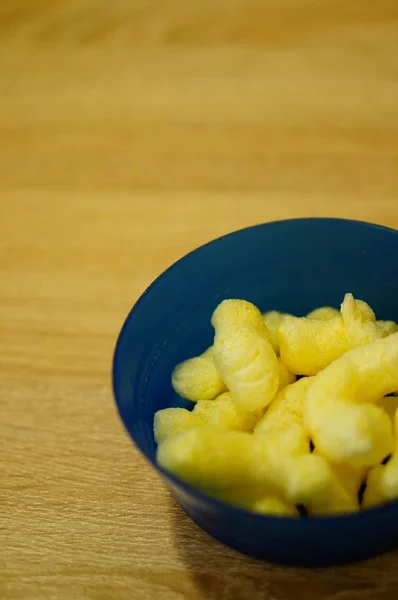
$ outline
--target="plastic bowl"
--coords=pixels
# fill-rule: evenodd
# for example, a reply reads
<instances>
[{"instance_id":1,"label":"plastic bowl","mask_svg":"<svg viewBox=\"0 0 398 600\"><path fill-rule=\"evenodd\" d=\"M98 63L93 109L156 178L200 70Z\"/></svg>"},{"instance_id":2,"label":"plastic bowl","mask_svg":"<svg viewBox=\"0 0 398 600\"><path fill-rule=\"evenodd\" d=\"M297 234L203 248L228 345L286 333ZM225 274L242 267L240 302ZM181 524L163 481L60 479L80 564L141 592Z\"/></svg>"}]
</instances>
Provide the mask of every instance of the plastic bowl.
<instances>
[{"instance_id":1,"label":"plastic bowl","mask_svg":"<svg viewBox=\"0 0 398 600\"><path fill-rule=\"evenodd\" d=\"M114 355L113 380L117 406L126 429L140 450L158 471L173 495L189 516L210 535L231 547L252 556L287 565L314 566L340 564L368 558L396 547L398 542L398 501L354 515L307 519L282 518L257 515L212 499L163 470L156 463L156 446L153 434L153 417L157 410L171 406L185 406L173 393L170 381L171 372L176 364L203 351L212 343L213 333L210 323L211 313L224 298L248 299L262 310L275 309L301 315L321 305L339 306L345 293L350 291L357 297L368 301L380 319L398 319L398 231L362 222L333 219L298 219L263 224L229 234L205 245L184 257L163 273L140 298L128 316L119 337Z\"/></svg>"}]
</instances>

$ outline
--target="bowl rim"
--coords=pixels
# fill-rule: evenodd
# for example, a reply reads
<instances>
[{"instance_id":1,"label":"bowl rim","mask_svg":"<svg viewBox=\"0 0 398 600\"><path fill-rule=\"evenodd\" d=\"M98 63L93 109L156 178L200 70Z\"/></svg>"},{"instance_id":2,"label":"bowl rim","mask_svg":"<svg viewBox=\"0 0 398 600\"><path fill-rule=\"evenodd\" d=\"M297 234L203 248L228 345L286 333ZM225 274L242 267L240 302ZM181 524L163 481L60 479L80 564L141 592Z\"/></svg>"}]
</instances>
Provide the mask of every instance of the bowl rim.
<instances>
[{"instance_id":1,"label":"bowl rim","mask_svg":"<svg viewBox=\"0 0 398 600\"><path fill-rule=\"evenodd\" d=\"M360 220L331 217L301 217L303 218L281 219L260 223L229 232L200 245L178 259L158 275L148 286L138 298L127 315L119 332L114 349L112 364L112 384L113 394L118 413L124 427L136 448L161 476L184 490L184 492L205 504L214 506L220 510L227 510L233 514L249 517L262 523L280 522L294 524L300 523L300 526L305 527L304 523L312 524L319 523L325 526L340 523L354 522L354 520L379 517L383 519L398 510L398 499L370 508L365 509L355 513L319 516L300 518L289 516L268 515L254 512L239 506L233 505L206 494L199 489L176 476L159 465L140 445L126 424L120 402L118 377L116 365L126 334L127 327L133 318L138 307L144 302L147 295L155 291L158 285L167 275L190 257L213 245L220 243L226 238L233 237L255 229L264 228L268 226L282 226L286 224L304 225L308 223L344 223L369 229L377 229L398 235L398 230L387 226Z\"/></svg>"}]
</instances>

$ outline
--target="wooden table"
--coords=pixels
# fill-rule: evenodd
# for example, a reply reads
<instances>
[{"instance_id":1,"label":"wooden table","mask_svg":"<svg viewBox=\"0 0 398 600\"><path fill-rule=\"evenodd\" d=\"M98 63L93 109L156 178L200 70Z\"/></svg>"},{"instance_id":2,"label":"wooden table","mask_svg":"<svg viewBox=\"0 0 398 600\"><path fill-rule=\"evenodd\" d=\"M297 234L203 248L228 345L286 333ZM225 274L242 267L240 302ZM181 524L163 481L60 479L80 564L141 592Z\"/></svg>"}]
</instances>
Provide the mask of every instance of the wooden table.
<instances>
[{"instance_id":1,"label":"wooden table","mask_svg":"<svg viewBox=\"0 0 398 600\"><path fill-rule=\"evenodd\" d=\"M398 227L398 3L394 0L222 0L117 0L4 0L0 4L0 350L0 599L5 600L205 599L226 600L382 600L396 597L398 586L398 555L391 554L360 565L313 572L273 567L240 555L218 544L192 524L170 498L157 476L133 447L116 414L110 386L111 358L118 329L133 302L156 275L191 248L230 230L267 220L312 215L353 217Z\"/></svg>"}]
</instances>

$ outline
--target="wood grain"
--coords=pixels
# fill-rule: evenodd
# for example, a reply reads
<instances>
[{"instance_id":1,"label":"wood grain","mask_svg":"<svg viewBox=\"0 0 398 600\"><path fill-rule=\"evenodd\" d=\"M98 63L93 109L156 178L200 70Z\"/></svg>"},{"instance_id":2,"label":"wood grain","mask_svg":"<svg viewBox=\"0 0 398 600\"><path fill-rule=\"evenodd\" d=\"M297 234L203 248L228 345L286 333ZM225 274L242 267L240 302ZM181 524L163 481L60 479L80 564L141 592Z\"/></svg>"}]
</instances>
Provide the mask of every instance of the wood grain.
<instances>
[{"instance_id":1,"label":"wood grain","mask_svg":"<svg viewBox=\"0 0 398 600\"><path fill-rule=\"evenodd\" d=\"M110 364L116 336L128 309L150 281L169 264L195 246L228 231L266 220L313 215L353 217L398 227L398 3L394 0L200 0L117 0L1 0L0 5L0 515L0 599L5 600L209 599L220 600L380 600L396 598L398 587L397 554L391 554L359 565L313 572L275 567L242 556L218 544L196 528L171 500L157 477L131 444L115 413L110 386Z\"/></svg>"}]
</instances>

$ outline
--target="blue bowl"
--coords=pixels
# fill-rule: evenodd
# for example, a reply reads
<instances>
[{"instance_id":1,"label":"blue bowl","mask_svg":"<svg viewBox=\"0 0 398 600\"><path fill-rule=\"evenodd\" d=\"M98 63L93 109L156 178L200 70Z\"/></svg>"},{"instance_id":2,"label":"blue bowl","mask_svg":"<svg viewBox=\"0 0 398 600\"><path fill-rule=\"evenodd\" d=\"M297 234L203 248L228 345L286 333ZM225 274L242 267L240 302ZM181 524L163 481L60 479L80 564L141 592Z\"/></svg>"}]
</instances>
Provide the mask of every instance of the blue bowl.
<instances>
[{"instance_id":1,"label":"blue bowl","mask_svg":"<svg viewBox=\"0 0 398 600\"><path fill-rule=\"evenodd\" d=\"M231 547L249 555L285 565L317 566L338 564L365 559L398 546L398 501L350 516L304 519L269 517L252 513L210 498L165 471L156 464L156 446L153 434L153 417L157 410L172 406L187 406L173 392L170 381L171 373L176 364L205 350L212 342L211 314L217 305L225 298L239 298L251 301L263 311L273 309L301 315L321 305L338 306L347 291L370 303L380 319L398 319L398 231L361 222L333 219L297 219L259 225L224 236L190 253L163 273L140 298L128 316L119 337L114 355L113 382L117 406L125 427L140 450L157 470L175 498L189 516L210 535Z\"/></svg>"}]
</instances>

